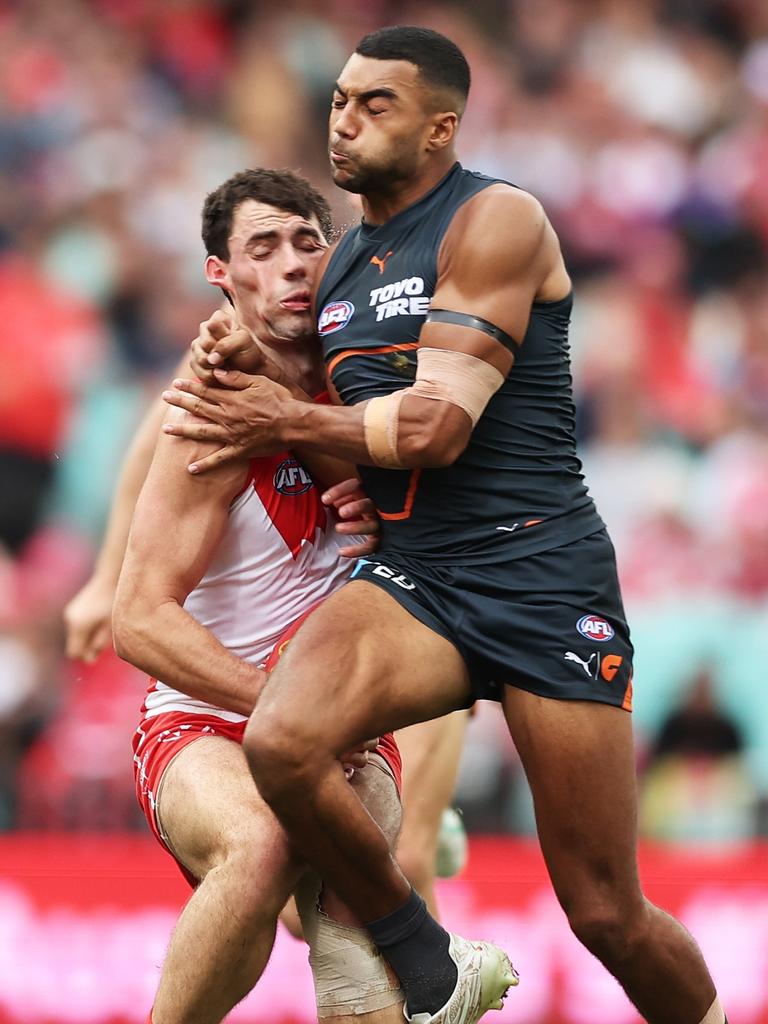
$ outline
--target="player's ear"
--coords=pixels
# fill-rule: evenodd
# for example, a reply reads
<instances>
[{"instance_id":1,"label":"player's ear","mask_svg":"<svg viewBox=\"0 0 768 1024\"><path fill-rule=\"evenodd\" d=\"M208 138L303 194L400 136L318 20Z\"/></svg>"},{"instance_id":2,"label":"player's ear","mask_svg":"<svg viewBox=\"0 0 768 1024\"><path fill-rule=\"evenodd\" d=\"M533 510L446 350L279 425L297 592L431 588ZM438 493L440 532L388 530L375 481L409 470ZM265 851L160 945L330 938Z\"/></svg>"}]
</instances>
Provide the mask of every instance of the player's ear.
<instances>
[{"instance_id":1,"label":"player's ear","mask_svg":"<svg viewBox=\"0 0 768 1024\"><path fill-rule=\"evenodd\" d=\"M205 266L205 275L208 282L213 285L223 288L225 291L231 289L231 282L229 276L229 265L219 257L214 255L210 255L206 257Z\"/></svg>"},{"instance_id":2,"label":"player's ear","mask_svg":"<svg viewBox=\"0 0 768 1024\"><path fill-rule=\"evenodd\" d=\"M434 151L445 148L453 143L458 127L458 116L454 111L436 113L431 119L429 133L427 139L427 150Z\"/></svg>"}]
</instances>

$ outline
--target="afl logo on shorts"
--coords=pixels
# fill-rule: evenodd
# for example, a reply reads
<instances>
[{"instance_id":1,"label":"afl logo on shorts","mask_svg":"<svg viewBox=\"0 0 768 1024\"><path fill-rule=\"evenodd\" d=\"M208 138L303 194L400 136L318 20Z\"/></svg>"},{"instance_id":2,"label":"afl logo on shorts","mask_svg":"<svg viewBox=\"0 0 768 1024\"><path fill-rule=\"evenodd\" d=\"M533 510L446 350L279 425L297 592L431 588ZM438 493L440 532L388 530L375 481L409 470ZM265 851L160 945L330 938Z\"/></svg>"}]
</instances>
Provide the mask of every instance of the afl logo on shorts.
<instances>
[{"instance_id":1,"label":"afl logo on shorts","mask_svg":"<svg viewBox=\"0 0 768 1024\"><path fill-rule=\"evenodd\" d=\"M274 484L275 490L284 495L293 496L305 493L313 486L313 480L301 464L294 457L282 461L277 468L274 478Z\"/></svg>"},{"instance_id":2,"label":"afl logo on shorts","mask_svg":"<svg viewBox=\"0 0 768 1024\"><path fill-rule=\"evenodd\" d=\"M588 639L599 642L604 642L613 638L615 633L613 628L608 621L601 617L594 615L584 615L577 622L576 627L579 633Z\"/></svg>"},{"instance_id":3,"label":"afl logo on shorts","mask_svg":"<svg viewBox=\"0 0 768 1024\"><path fill-rule=\"evenodd\" d=\"M321 336L328 335L345 327L349 322L354 312L354 305L347 301L336 301L325 306L321 312L318 321L318 331Z\"/></svg>"}]
</instances>

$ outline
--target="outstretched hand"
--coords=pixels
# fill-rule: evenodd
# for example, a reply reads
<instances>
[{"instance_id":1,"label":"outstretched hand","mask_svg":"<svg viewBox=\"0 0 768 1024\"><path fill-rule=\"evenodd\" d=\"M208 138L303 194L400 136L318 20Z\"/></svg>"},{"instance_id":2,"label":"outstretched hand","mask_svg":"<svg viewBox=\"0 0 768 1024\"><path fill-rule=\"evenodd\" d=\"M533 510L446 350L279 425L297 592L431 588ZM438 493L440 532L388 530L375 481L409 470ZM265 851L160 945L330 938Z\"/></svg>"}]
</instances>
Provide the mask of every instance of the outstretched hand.
<instances>
[{"instance_id":1,"label":"outstretched hand","mask_svg":"<svg viewBox=\"0 0 768 1024\"><path fill-rule=\"evenodd\" d=\"M164 391L162 397L170 405L183 409L206 422L188 419L163 425L166 434L222 445L218 450L188 466L190 473L202 473L234 459L272 454L280 451L284 446L279 434L286 402L291 400L290 392L281 385L261 376L252 376L239 371L226 371L218 369L214 371L215 383L209 384L203 381L175 379L172 390Z\"/></svg>"}]
</instances>

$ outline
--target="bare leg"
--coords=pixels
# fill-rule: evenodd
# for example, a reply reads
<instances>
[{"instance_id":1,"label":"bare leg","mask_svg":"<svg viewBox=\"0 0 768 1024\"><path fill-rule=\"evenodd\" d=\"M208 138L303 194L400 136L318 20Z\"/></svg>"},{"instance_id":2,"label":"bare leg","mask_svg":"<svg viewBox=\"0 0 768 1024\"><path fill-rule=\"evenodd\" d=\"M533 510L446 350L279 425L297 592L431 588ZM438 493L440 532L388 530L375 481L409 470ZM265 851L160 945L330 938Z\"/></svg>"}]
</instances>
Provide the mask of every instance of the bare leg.
<instances>
[{"instance_id":1,"label":"bare leg","mask_svg":"<svg viewBox=\"0 0 768 1024\"><path fill-rule=\"evenodd\" d=\"M406 904L411 888L391 856L385 837L345 781L336 757L367 737L451 712L466 703L470 692L465 665L454 646L413 618L387 594L366 582L353 582L329 598L301 627L268 682L246 732L244 747L260 791L274 809L299 850L362 921L380 918Z\"/></svg>"},{"instance_id":2,"label":"bare leg","mask_svg":"<svg viewBox=\"0 0 768 1024\"><path fill-rule=\"evenodd\" d=\"M425 900L432 915L437 918L438 912L434 888L438 836L443 812L449 804L454 792L468 716L467 712L457 712L442 718L401 729L396 737L403 759L403 825L396 851L398 863L409 881Z\"/></svg>"},{"instance_id":3,"label":"bare leg","mask_svg":"<svg viewBox=\"0 0 768 1024\"><path fill-rule=\"evenodd\" d=\"M548 700L507 686L503 702L506 719L531 785L541 846L554 887L575 934L621 983L631 1000L649 1024L700 1024L715 996L715 988L696 943L680 923L647 901L641 892L636 865L636 783L630 715L620 709L597 703Z\"/></svg>"},{"instance_id":4,"label":"bare leg","mask_svg":"<svg viewBox=\"0 0 768 1024\"><path fill-rule=\"evenodd\" d=\"M401 827L404 814L400 796L389 768L383 758L372 753L369 757L369 765L363 770L356 771L351 781L351 786L383 833L388 843L390 850L394 850L401 837ZM324 899L324 910L332 919L358 927L362 922L340 899L332 890L326 887ZM303 929L295 898L293 896L280 913L280 920L294 938L303 939ZM309 878L308 884L313 884Z\"/></svg>"},{"instance_id":5,"label":"bare leg","mask_svg":"<svg viewBox=\"0 0 768 1024\"><path fill-rule=\"evenodd\" d=\"M301 869L291 856L283 830L254 787L240 746L218 737L204 737L185 747L165 772L158 802L159 820L177 856L201 882L181 914L170 943L153 1010L153 1024L216 1024L250 991L262 973L272 948L278 912L297 882Z\"/></svg>"}]
</instances>

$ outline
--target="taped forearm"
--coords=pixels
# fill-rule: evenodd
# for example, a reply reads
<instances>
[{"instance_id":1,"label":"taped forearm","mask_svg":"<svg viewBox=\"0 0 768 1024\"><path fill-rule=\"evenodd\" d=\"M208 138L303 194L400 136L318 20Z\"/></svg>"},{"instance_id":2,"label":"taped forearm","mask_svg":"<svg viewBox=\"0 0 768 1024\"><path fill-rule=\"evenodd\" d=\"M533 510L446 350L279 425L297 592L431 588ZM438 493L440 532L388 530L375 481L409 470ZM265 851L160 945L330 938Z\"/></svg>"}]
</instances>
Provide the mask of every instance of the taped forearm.
<instances>
[{"instance_id":1,"label":"taped forearm","mask_svg":"<svg viewBox=\"0 0 768 1024\"><path fill-rule=\"evenodd\" d=\"M446 402L459 408L468 416L474 428L490 399L503 383L504 377L496 368L483 360L459 351L429 348L420 348L417 354L418 364L415 383L410 387L369 401L365 409L364 420L365 441L368 453L374 464L383 468L396 469L408 468L408 463L402 460L399 444L400 431L401 403L406 396Z\"/></svg>"}]
</instances>

